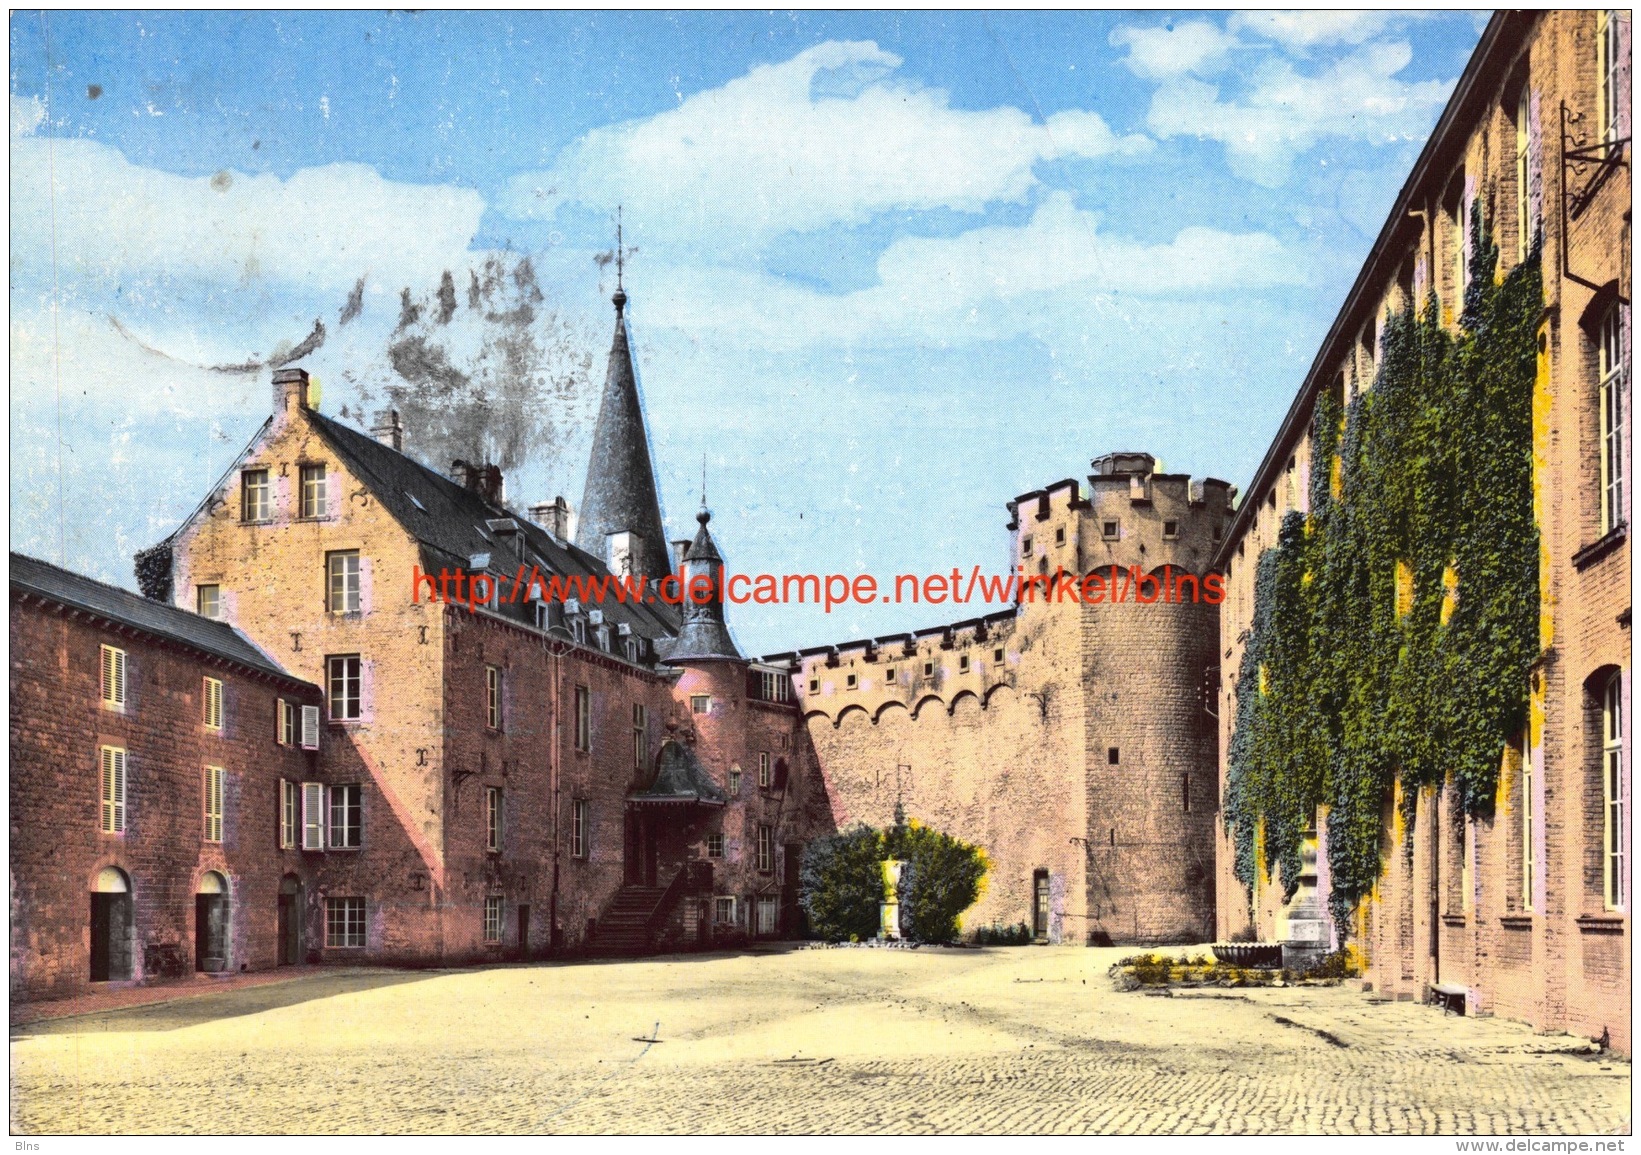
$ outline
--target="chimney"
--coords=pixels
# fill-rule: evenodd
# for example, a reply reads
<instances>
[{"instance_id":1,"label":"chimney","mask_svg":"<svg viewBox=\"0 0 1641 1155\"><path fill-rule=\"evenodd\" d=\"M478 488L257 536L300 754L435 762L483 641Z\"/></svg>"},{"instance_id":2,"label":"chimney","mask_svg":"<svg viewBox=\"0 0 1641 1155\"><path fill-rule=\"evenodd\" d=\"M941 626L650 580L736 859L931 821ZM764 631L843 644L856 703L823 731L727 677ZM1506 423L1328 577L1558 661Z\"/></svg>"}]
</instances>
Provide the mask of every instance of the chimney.
<instances>
[{"instance_id":1,"label":"chimney","mask_svg":"<svg viewBox=\"0 0 1641 1155\"><path fill-rule=\"evenodd\" d=\"M300 368L275 369L272 377L274 394L274 414L289 416L297 409L309 409L309 389L310 379L308 373Z\"/></svg>"},{"instance_id":2,"label":"chimney","mask_svg":"<svg viewBox=\"0 0 1641 1155\"><path fill-rule=\"evenodd\" d=\"M671 543L673 548L675 567L682 567L687 558L692 539L685 538L675 540Z\"/></svg>"},{"instance_id":3,"label":"chimney","mask_svg":"<svg viewBox=\"0 0 1641 1155\"><path fill-rule=\"evenodd\" d=\"M569 541L572 536L573 511L564 497L560 495L555 497L552 502L537 503L528 508L530 519L547 531L551 536L560 541Z\"/></svg>"},{"instance_id":4,"label":"chimney","mask_svg":"<svg viewBox=\"0 0 1641 1155\"><path fill-rule=\"evenodd\" d=\"M403 452L403 426L397 409L384 410L379 416L377 423L371 430L372 436L381 443L399 452Z\"/></svg>"},{"instance_id":5,"label":"chimney","mask_svg":"<svg viewBox=\"0 0 1641 1155\"><path fill-rule=\"evenodd\" d=\"M452 464L464 488L479 495L494 504L501 504L504 499L504 483L500 467L490 463L476 464L457 459Z\"/></svg>"}]
</instances>

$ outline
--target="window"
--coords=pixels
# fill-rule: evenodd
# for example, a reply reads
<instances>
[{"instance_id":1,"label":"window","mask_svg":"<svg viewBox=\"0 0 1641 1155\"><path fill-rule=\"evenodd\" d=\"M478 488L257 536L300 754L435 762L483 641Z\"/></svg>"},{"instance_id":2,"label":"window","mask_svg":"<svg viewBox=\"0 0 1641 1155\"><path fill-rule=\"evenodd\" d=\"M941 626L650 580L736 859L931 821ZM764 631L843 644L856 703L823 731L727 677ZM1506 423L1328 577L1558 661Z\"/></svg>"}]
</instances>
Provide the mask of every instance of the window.
<instances>
[{"instance_id":1,"label":"window","mask_svg":"<svg viewBox=\"0 0 1641 1155\"><path fill-rule=\"evenodd\" d=\"M761 751L759 755L758 780L758 786L762 789L767 789L771 786L770 761L770 753Z\"/></svg>"},{"instance_id":2,"label":"window","mask_svg":"<svg viewBox=\"0 0 1641 1155\"><path fill-rule=\"evenodd\" d=\"M778 928L778 900L770 896L760 896L757 900L757 934L764 936L774 935Z\"/></svg>"},{"instance_id":3,"label":"window","mask_svg":"<svg viewBox=\"0 0 1641 1155\"><path fill-rule=\"evenodd\" d=\"M1004 651L1001 647L994 650L993 659L995 663L1001 664L1004 660Z\"/></svg>"},{"instance_id":4,"label":"window","mask_svg":"<svg viewBox=\"0 0 1641 1155\"><path fill-rule=\"evenodd\" d=\"M1029 535L1022 538L1021 553L1023 557L1030 557L1033 553L1033 538Z\"/></svg>"},{"instance_id":5,"label":"window","mask_svg":"<svg viewBox=\"0 0 1641 1155\"><path fill-rule=\"evenodd\" d=\"M101 771L100 778L101 823L100 828L103 833L123 833L126 827L126 771L127 751L121 747L103 746L100 750Z\"/></svg>"},{"instance_id":6,"label":"window","mask_svg":"<svg viewBox=\"0 0 1641 1155\"><path fill-rule=\"evenodd\" d=\"M1182 776L1182 808L1184 812L1189 813L1191 808L1190 777L1188 773Z\"/></svg>"},{"instance_id":7,"label":"window","mask_svg":"<svg viewBox=\"0 0 1641 1155\"><path fill-rule=\"evenodd\" d=\"M203 680L203 724L208 729L221 731L223 723L223 685L220 680L206 676Z\"/></svg>"},{"instance_id":8,"label":"window","mask_svg":"<svg viewBox=\"0 0 1641 1155\"><path fill-rule=\"evenodd\" d=\"M1178 524L1177 520L1165 520L1163 527L1163 537L1168 540L1173 540L1178 538Z\"/></svg>"},{"instance_id":9,"label":"window","mask_svg":"<svg viewBox=\"0 0 1641 1155\"><path fill-rule=\"evenodd\" d=\"M1520 753L1521 757L1521 798L1520 807L1522 823L1522 877L1521 908L1527 912L1534 908L1536 858L1534 832L1535 828L1534 771L1529 730L1524 728Z\"/></svg>"},{"instance_id":10,"label":"window","mask_svg":"<svg viewBox=\"0 0 1641 1155\"><path fill-rule=\"evenodd\" d=\"M1102 521L1102 538L1105 540L1117 540L1119 537L1119 522L1114 520Z\"/></svg>"},{"instance_id":11,"label":"window","mask_svg":"<svg viewBox=\"0 0 1641 1155\"><path fill-rule=\"evenodd\" d=\"M1111 746L1108 750L1108 764L1113 765L1119 764L1119 748Z\"/></svg>"},{"instance_id":12,"label":"window","mask_svg":"<svg viewBox=\"0 0 1641 1155\"><path fill-rule=\"evenodd\" d=\"M305 782L302 786L302 849L306 851L322 851L324 847L325 824L324 819L324 787L321 783Z\"/></svg>"},{"instance_id":13,"label":"window","mask_svg":"<svg viewBox=\"0 0 1641 1155\"><path fill-rule=\"evenodd\" d=\"M204 842L220 844L223 840L223 828L225 769L208 765L204 770L203 792L204 798Z\"/></svg>"},{"instance_id":14,"label":"window","mask_svg":"<svg viewBox=\"0 0 1641 1155\"><path fill-rule=\"evenodd\" d=\"M358 550L327 552L327 608L332 614L360 613L360 563Z\"/></svg>"},{"instance_id":15,"label":"window","mask_svg":"<svg viewBox=\"0 0 1641 1155\"><path fill-rule=\"evenodd\" d=\"M488 852L498 853L502 850L503 836L503 792L501 788L486 787L486 848Z\"/></svg>"},{"instance_id":16,"label":"window","mask_svg":"<svg viewBox=\"0 0 1641 1155\"><path fill-rule=\"evenodd\" d=\"M295 782L282 779L279 783L279 840L278 844L280 849L292 849L296 847L300 822L299 786Z\"/></svg>"},{"instance_id":17,"label":"window","mask_svg":"<svg viewBox=\"0 0 1641 1155\"><path fill-rule=\"evenodd\" d=\"M632 708L633 718L633 752L635 769L642 770L648 766L647 709L643 704L634 704Z\"/></svg>"},{"instance_id":18,"label":"window","mask_svg":"<svg viewBox=\"0 0 1641 1155\"><path fill-rule=\"evenodd\" d=\"M1614 304L1608 310L1601 323L1599 337L1600 468L1600 530L1603 535L1618 527L1625 512L1624 438L1626 425L1625 364L1623 355L1621 306Z\"/></svg>"},{"instance_id":19,"label":"window","mask_svg":"<svg viewBox=\"0 0 1641 1155\"><path fill-rule=\"evenodd\" d=\"M590 692L587 687L579 685L575 687L575 750L586 752L591 750L591 719Z\"/></svg>"},{"instance_id":20,"label":"window","mask_svg":"<svg viewBox=\"0 0 1641 1155\"><path fill-rule=\"evenodd\" d=\"M268 469L252 469L242 472L242 520L246 522L261 522L270 520L272 515L272 505Z\"/></svg>"},{"instance_id":21,"label":"window","mask_svg":"<svg viewBox=\"0 0 1641 1155\"><path fill-rule=\"evenodd\" d=\"M573 858L584 859L588 857L589 849L589 804L587 800L575 799L572 804L571 853Z\"/></svg>"},{"instance_id":22,"label":"window","mask_svg":"<svg viewBox=\"0 0 1641 1155\"><path fill-rule=\"evenodd\" d=\"M1531 201L1529 193L1530 87L1524 83L1517 102L1515 132L1515 161L1517 241L1517 262L1525 261L1531 247Z\"/></svg>"},{"instance_id":23,"label":"window","mask_svg":"<svg viewBox=\"0 0 1641 1155\"><path fill-rule=\"evenodd\" d=\"M329 844L332 849L357 849L361 847L362 787L357 784L330 786L330 819Z\"/></svg>"},{"instance_id":24,"label":"window","mask_svg":"<svg viewBox=\"0 0 1641 1155\"><path fill-rule=\"evenodd\" d=\"M697 694L690 697L691 708L692 714L701 715L709 714L711 707L711 696Z\"/></svg>"},{"instance_id":25,"label":"window","mask_svg":"<svg viewBox=\"0 0 1641 1155\"><path fill-rule=\"evenodd\" d=\"M968 672L970 668L970 656L966 654L959 655L959 672Z\"/></svg>"},{"instance_id":26,"label":"window","mask_svg":"<svg viewBox=\"0 0 1641 1155\"><path fill-rule=\"evenodd\" d=\"M1598 82L1597 102L1599 139L1604 143L1617 139L1619 134L1620 88L1620 70L1625 60L1619 37L1620 14L1610 11L1600 11L1597 16Z\"/></svg>"},{"instance_id":27,"label":"window","mask_svg":"<svg viewBox=\"0 0 1641 1155\"><path fill-rule=\"evenodd\" d=\"M791 700L791 684L789 676L783 672L767 671L759 671L761 696L763 700L777 702L786 702Z\"/></svg>"},{"instance_id":28,"label":"window","mask_svg":"<svg viewBox=\"0 0 1641 1155\"><path fill-rule=\"evenodd\" d=\"M932 662L926 662L923 668L924 676L929 677L933 676L934 670L934 666Z\"/></svg>"},{"instance_id":29,"label":"window","mask_svg":"<svg viewBox=\"0 0 1641 1155\"><path fill-rule=\"evenodd\" d=\"M809 683L809 693L817 693L819 690L819 679L811 679Z\"/></svg>"},{"instance_id":30,"label":"window","mask_svg":"<svg viewBox=\"0 0 1641 1155\"><path fill-rule=\"evenodd\" d=\"M357 654L332 656L327 658L327 677L329 697L329 718L334 721L358 720L361 716L361 659Z\"/></svg>"},{"instance_id":31,"label":"window","mask_svg":"<svg viewBox=\"0 0 1641 1155\"><path fill-rule=\"evenodd\" d=\"M728 777L728 792L731 797L735 797L739 795L741 788L742 771L738 766L734 766L729 772Z\"/></svg>"},{"instance_id":32,"label":"window","mask_svg":"<svg viewBox=\"0 0 1641 1155\"><path fill-rule=\"evenodd\" d=\"M577 616L571 619L571 631L574 642L579 645L586 645L586 621L582 618Z\"/></svg>"},{"instance_id":33,"label":"window","mask_svg":"<svg viewBox=\"0 0 1641 1155\"><path fill-rule=\"evenodd\" d=\"M318 706L304 705L301 708L301 726L300 745L305 750L317 750L319 746L319 732L320 710Z\"/></svg>"},{"instance_id":34,"label":"window","mask_svg":"<svg viewBox=\"0 0 1641 1155\"><path fill-rule=\"evenodd\" d=\"M101 699L104 706L124 708L126 702L126 651L103 644L101 648Z\"/></svg>"},{"instance_id":35,"label":"window","mask_svg":"<svg viewBox=\"0 0 1641 1155\"><path fill-rule=\"evenodd\" d=\"M757 830L757 870L762 873L769 873L773 871L774 853L774 831L772 826L760 824Z\"/></svg>"},{"instance_id":36,"label":"window","mask_svg":"<svg viewBox=\"0 0 1641 1155\"><path fill-rule=\"evenodd\" d=\"M724 855L724 835L720 832L708 834L706 841L706 851L708 859L722 859Z\"/></svg>"},{"instance_id":37,"label":"window","mask_svg":"<svg viewBox=\"0 0 1641 1155\"><path fill-rule=\"evenodd\" d=\"M1451 221L1453 233L1454 256L1453 275L1453 313L1456 318L1462 309L1464 295L1468 282L1468 265L1469 223L1465 215L1463 196L1459 195L1454 206Z\"/></svg>"},{"instance_id":38,"label":"window","mask_svg":"<svg viewBox=\"0 0 1641 1155\"><path fill-rule=\"evenodd\" d=\"M1603 696L1602 716L1603 732L1603 836L1605 906L1609 909L1622 910L1625 905L1626 860L1624 839L1626 834L1623 788L1622 675L1615 672L1607 682Z\"/></svg>"},{"instance_id":39,"label":"window","mask_svg":"<svg viewBox=\"0 0 1641 1155\"><path fill-rule=\"evenodd\" d=\"M213 620L221 620L221 607L220 586L216 584L202 584L197 586L196 593L197 612L200 616Z\"/></svg>"},{"instance_id":40,"label":"window","mask_svg":"<svg viewBox=\"0 0 1641 1155\"><path fill-rule=\"evenodd\" d=\"M1062 527L1057 527L1055 531L1055 539L1056 545L1063 545L1065 541L1065 529Z\"/></svg>"},{"instance_id":41,"label":"window","mask_svg":"<svg viewBox=\"0 0 1641 1155\"><path fill-rule=\"evenodd\" d=\"M856 689L858 684L857 675L851 673L846 676L846 688L851 690Z\"/></svg>"},{"instance_id":42,"label":"window","mask_svg":"<svg viewBox=\"0 0 1641 1155\"><path fill-rule=\"evenodd\" d=\"M485 897L484 916L484 942L489 943L500 943L502 938L504 900L502 896L489 895Z\"/></svg>"},{"instance_id":43,"label":"window","mask_svg":"<svg viewBox=\"0 0 1641 1155\"><path fill-rule=\"evenodd\" d=\"M365 899L361 897L326 898L326 947L331 948L365 947Z\"/></svg>"},{"instance_id":44,"label":"window","mask_svg":"<svg viewBox=\"0 0 1641 1155\"><path fill-rule=\"evenodd\" d=\"M294 704L284 699L278 699L276 715L276 739L278 744L286 746L294 746L298 744L297 720L297 709Z\"/></svg>"},{"instance_id":45,"label":"window","mask_svg":"<svg viewBox=\"0 0 1641 1155\"><path fill-rule=\"evenodd\" d=\"M310 519L325 518L328 512L326 467L322 464L300 466L301 499L300 506L302 518Z\"/></svg>"},{"instance_id":46,"label":"window","mask_svg":"<svg viewBox=\"0 0 1641 1155\"><path fill-rule=\"evenodd\" d=\"M499 731L502 727L502 670L495 666L486 666L486 725L490 730Z\"/></svg>"},{"instance_id":47,"label":"window","mask_svg":"<svg viewBox=\"0 0 1641 1155\"><path fill-rule=\"evenodd\" d=\"M714 921L723 924L736 924L736 900L734 896L720 896L715 899Z\"/></svg>"}]
</instances>

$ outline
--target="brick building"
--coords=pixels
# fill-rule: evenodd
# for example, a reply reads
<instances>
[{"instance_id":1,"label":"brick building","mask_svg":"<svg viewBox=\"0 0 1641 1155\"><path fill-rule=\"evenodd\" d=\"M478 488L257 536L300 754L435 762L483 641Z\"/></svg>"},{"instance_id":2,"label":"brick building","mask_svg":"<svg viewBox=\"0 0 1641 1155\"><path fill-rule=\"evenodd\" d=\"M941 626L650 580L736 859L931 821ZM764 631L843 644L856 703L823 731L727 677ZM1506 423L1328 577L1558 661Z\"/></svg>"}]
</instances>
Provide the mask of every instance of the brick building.
<instances>
[{"instance_id":1,"label":"brick building","mask_svg":"<svg viewBox=\"0 0 1641 1155\"><path fill-rule=\"evenodd\" d=\"M1201 942L1213 929L1215 730L1212 716L1218 600L1205 586L1210 558L1230 518L1234 489L1223 482L1156 472L1149 454L1121 453L1095 459L1086 488L1070 478L1009 502L1009 570L1042 583L1098 576L1111 590L1085 602L1048 601L1035 583L1011 609L914 633L841 643L769 658L792 665L816 760L836 821L889 825L898 802L913 817L984 848L993 863L981 902L964 917L965 928L1026 922L1041 941L1085 943ZM1134 575L1143 575L1149 601L1119 590Z\"/></svg>"},{"instance_id":2,"label":"brick building","mask_svg":"<svg viewBox=\"0 0 1641 1155\"><path fill-rule=\"evenodd\" d=\"M1312 412L1325 392L1372 385L1385 313L1437 297L1444 325L1456 325L1471 255L1466 219L1474 203L1500 249L1501 278L1540 243L1544 301L1533 402L1534 512L1540 537L1541 653L1531 672L1528 733L1500 751L1499 793L1490 819L1462 819L1443 789L1419 794L1411 836L1387 800L1380 884L1355 917L1374 986L1402 998L1425 997L1435 984L1464 990L1470 1008L1629 1045L1631 924L1629 915L1630 683L1630 170L1631 44L1628 12L1503 12L1492 19L1246 494L1213 565L1227 574L1229 594L1219 624L1225 683L1219 710L1222 784L1233 731L1236 674L1253 619L1255 574L1288 512L1307 510ZM1218 936L1250 930L1263 940L1286 937L1282 878L1249 896L1231 870L1234 847L1222 830L1218 858ZM1326 826L1319 820L1317 889L1328 894Z\"/></svg>"},{"instance_id":3,"label":"brick building","mask_svg":"<svg viewBox=\"0 0 1641 1155\"><path fill-rule=\"evenodd\" d=\"M270 967L306 957L323 908L310 880L322 856L305 852L284 809L304 784L343 805L356 804L358 787L328 773L316 753L319 688L288 673L235 629L12 553L10 630L11 996L17 999L72 995L92 981L124 981Z\"/></svg>"}]
</instances>

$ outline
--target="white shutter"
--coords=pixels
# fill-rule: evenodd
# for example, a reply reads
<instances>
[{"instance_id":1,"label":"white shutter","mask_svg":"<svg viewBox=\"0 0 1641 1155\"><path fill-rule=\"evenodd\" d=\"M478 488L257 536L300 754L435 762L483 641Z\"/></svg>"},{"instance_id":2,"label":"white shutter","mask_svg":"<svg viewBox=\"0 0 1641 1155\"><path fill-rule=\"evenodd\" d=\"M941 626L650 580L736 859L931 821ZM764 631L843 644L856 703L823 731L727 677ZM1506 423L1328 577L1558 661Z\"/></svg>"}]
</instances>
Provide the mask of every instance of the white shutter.
<instances>
[{"instance_id":1,"label":"white shutter","mask_svg":"<svg viewBox=\"0 0 1641 1155\"><path fill-rule=\"evenodd\" d=\"M115 748L104 746L101 750L101 779L100 792L101 814L101 830L105 832L117 832L115 808L115 779L114 762Z\"/></svg>"},{"instance_id":2,"label":"white shutter","mask_svg":"<svg viewBox=\"0 0 1641 1155\"><path fill-rule=\"evenodd\" d=\"M104 644L101 648L102 664L102 697L105 702L115 705L124 705L126 700L125 685L125 651Z\"/></svg>"},{"instance_id":3,"label":"white shutter","mask_svg":"<svg viewBox=\"0 0 1641 1155\"><path fill-rule=\"evenodd\" d=\"M306 750L317 750L319 746L319 728L320 712L318 706L304 705L301 709L301 747Z\"/></svg>"},{"instance_id":4,"label":"white shutter","mask_svg":"<svg viewBox=\"0 0 1641 1155\"><path fill-rule=\"evenodd\" d=\"M318 783L303 783L303 831L302 850L324 850L325 814L325 793L323 785Z\"/></svg>"},{"instance_id":5,"label":"white shutter","mask_svg":"<svg viewBox=\"0 0 1641 1155\"><path fill-rule=\"evenodd\" d=\"M207 766L205 770L205 841L219 843L222 839L224 800L224 784L225 772L223 768Z\"/></svg>"},{"instance_id":6,"label":"white shutter","mask_svg":"<svg viewBox=\"0 0 1641 1155\"><path fill-rule=\"evenodd\" d=\"M122 749L113 749L114 818L116 831L124 832L126 825L126 751Z\"/></svg>"},{"instance_id":7,"label":"white shutter","mask_svg":"<svg viewBox=\"0 0 1641 1155\"><path fill-rule=\"evenodd\" d=\"M208 729L222 729L222 682L207 676L204 680L204 724Z\"/></svg>"}]
</instances>

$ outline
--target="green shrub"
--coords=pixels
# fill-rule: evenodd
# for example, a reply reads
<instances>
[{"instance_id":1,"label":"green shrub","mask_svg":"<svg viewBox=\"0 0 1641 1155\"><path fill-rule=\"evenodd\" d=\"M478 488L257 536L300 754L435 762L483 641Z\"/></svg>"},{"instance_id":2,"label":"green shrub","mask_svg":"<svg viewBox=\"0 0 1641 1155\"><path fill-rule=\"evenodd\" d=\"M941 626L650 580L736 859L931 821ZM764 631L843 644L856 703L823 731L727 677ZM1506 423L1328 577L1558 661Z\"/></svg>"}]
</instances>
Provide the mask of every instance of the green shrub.
<instances>
[{"instance_id":1,"label":"green shrub","mask_svg":"<svg viewBox=\"0 0 1641 1155\"><path fill-rule=\"evenodd\" d=\"M989 864L982 849L912 821L908 827L896 831L887 839L889 856L904 859L900 890L902 933L911 940L926 943L949 943L958 937L960 916L978 900Z\"/></svg>"},{"instance_id":2,"label":"green shrub","mask_svg":"<svg viewBox=\"0 0 1641 1155\"><path fill-rule=\"evenodd\" d=\"M868 940L878 935L883 888L881 834L872 828L859 823L833 835L810 842L803 852L799 876L799 897L814 935L831 942Z\"/></svg>"}]
</instances>

